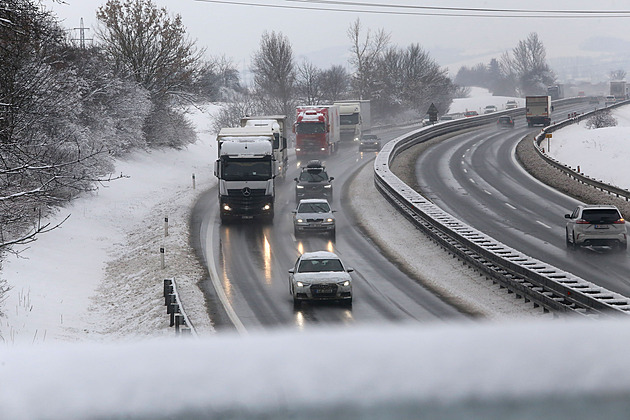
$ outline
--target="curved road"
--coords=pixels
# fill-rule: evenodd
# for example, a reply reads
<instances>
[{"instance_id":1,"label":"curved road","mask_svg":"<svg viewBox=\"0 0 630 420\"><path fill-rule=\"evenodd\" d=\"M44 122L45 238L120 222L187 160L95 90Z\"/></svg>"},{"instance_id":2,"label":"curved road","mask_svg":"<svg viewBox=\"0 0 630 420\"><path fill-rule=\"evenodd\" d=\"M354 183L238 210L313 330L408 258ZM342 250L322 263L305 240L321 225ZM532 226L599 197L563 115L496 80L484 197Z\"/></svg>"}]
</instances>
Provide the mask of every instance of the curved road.
<instances>
[{"instance_id":1,"label":"curved road","mask_svg":"<svg viewBox=\"0 0 630 420\"><path fill-rule=\"evenodd\" d=\"M587 248L580 250L569 250L565 244L565 223L564 214L571 212L579 202L544 185L525 172L515 159L516 144L529 132L524 118L518 118L515 130L498 130L494 127L486 127L467 134L455 136L428 149L420 157L416 164L417 181L422 193L443 209L470 225L511 247L611 290L630 297L630 258L627 252L621 253L608 249Z\"/></svg>"},{"instance_id":2,"label":"curved road","mask_svg":"<svg viewBox=\"0 0 630 420\"><path fill-rule=\"evenodd\" d=\"M199 231L198 241L211 277L201 285L214 312L210 315L218 328L235 326L240 332L280 326L303 328L332 324L380 323L391 321L418 322L466 318L459 310L427 290L395 264L389 261L359 229L353 214L348 209L348 189L353 176L363 165L372 163L375 153L359 153L356 144L342 144L336 154L324 160L329 174L335 177L332 207L337 211L337 234L334 242L323 236L293 237L292 212L295 207L293 178L297 176L301 162L291 155L287 178L276 183L276 201L274 224L264 225L253 222L222 225L218 216L216 187L197 203L193 217L193 230ZM327 303L305 304L295 311L288 290L288 270L302 252L322 249L335 252L356 271L352 272L354 299L353 308ZM395 137L398 133L381 136L385 141Z\"/></svg>"}]
</instances>

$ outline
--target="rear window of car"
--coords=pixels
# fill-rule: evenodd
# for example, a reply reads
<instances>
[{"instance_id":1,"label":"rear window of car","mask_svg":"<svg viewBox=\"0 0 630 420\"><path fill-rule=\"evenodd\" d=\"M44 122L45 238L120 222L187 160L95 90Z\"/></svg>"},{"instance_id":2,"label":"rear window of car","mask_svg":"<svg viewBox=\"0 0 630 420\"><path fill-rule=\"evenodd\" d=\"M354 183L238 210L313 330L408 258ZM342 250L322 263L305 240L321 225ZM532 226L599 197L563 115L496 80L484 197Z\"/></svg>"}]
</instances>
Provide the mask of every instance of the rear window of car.
<instances>
[{"instance_id":1,"label":"rear window of car","mask_svg":"<svg viewBox=\"0 0 630 420\"><path fill-rule=\"evenodd\" d=\"M622 218L620 214L616 209L584 209L582 215L582 219L587 221L590 223L612 223Z\"/></svg>"}]
</instances>

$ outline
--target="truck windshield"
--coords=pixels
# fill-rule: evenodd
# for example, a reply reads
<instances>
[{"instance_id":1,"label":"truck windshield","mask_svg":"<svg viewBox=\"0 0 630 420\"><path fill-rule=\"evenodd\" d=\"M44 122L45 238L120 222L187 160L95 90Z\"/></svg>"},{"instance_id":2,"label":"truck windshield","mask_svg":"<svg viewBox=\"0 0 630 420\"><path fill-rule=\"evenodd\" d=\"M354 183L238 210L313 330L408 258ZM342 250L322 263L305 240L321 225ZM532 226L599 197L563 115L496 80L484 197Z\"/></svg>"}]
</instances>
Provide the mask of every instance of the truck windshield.
<instances>
[{"instance_id":1,"label":"truck windshield","mask_svg":"<svg viewBox=\"0 0 630 420\"><path fill-rule=\"evenodd\" d=\"M298 123L296 129L296 133L301 134L312 134L325 133L325 126L323 122L310 122L308 123Z\"/></svg>"},{"instance_id":2,"label":"truck windshield","mask_svg":"<svg viewBox=\"0 0 630 420\"><path fill-rule=\"evenodd\" d=\"M241 180L246 181L267 180L272 177L272 163L271 159L229 159L224 159L222 175L223 179L227 181L237 181Z\"/></svg>"},{"instance_id":3,"label":"truck windshield","mask_svg":"<svg viewBox=\"0 0 630 420\"><path fill-rule=\"evenodd\" d=\"M340 124L343 125L354 125L359 124L359 116L358 112L350 115L340 115Z\"/></svg>"}]
</instances>

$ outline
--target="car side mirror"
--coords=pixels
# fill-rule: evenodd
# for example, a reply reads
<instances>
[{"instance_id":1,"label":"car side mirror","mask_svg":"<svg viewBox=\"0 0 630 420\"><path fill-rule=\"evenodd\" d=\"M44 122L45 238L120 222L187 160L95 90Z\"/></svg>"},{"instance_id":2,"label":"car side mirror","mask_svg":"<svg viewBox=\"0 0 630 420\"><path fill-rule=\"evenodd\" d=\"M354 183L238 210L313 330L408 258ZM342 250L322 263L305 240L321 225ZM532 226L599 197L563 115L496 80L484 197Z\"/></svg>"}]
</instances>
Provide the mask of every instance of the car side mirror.
<instances>
[{"instance_id":1,"label":"car side mirror","mask_svg":"<svg viewBox=\"0 0 630 420\"><path fill-rule=\"evenodd\" d=\"M337 210L331 210L332 213L337 212Z\"/></svg>"},{"instance_id":2,"label":"car side mirror","mask_svg":"<svg viewBox=\"0 0 630 420\"><path fill-rule=\"evenodd\" d=\"M290 269L289 268L288 273L293 274L294 274L295 270L294 269Z\"/></svg>"},{"instance_id":3,"label":"car side mirror","mask_svg":"<svg viewBox=\"0 0 630 420\"><path fill-rule=\"evenodd\" d=\"M294 178L294 181L297 182L298 182L298 178Z\"/></svg>"},{"instance_id":4,"label":"car side mirror","mask_svg":"<svg viewBox=\"0 0 630 420\"><path fill-rule=\"evenodd\" d=\"M571 218L571 214L565 214L564 216L565 218L570 219Z\"/></svg>"},{"instance_id":5,"label":"car side mirror","mask_svg":"<svg viewBox=\"0 0 630 420\"><path fill-rule=\"evenodd\" d=\"M296 214L297 212L297 210L292 210L292 213Z\"/></svg>"},{"instance_id":6,"label":"car side mirror","mask_svg":"<svg viewBox=\"0 0 630 420\"><path fill-rule=\"evenodd\" d=\"M332 181L334 180L334 177L330 177L329 180Z\"/></svg>"},{"instance_id":7,"label":"car side mirror","mask_svg":"<svg viewBox=\"0 0 630 420\"><path fill-rule=\"evenodd\" d=\"M354 271L354 269L350 267L348 267L346 271L349 273Z\"/></svg>"}]
</instances>

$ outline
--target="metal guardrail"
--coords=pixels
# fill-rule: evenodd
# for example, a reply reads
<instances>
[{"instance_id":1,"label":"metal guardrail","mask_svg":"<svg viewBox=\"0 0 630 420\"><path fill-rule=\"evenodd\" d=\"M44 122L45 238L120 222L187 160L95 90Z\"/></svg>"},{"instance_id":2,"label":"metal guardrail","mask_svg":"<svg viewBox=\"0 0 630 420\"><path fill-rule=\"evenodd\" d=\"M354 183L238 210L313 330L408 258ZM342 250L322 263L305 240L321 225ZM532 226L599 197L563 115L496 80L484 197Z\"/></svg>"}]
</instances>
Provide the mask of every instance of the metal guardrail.
<instances>
[{"instance_id":1,"label":"metal guardrail","mask_svg":"<svg viewBox=\"0 0 630 420\"><path fill-rule=\"evenodd\" d=\"M185 312L178 293L176 283L174 279L164 279L164 288L163 295L165 299L165 305L167 309L167 314L170 315L170 327L175 327L176 334L191 335L198 336L186 313Z\"/></svg>"},{"instance_id":2,"label":"metal guardrail","mask_svg":"<svg viewBox=\"0 0 630 420\"><path fill-rule=\"evenodd\" d=\"M588 185L612 195L625 198L626 201L630 201L630 190L607 184L600 180L595 179L585 175L576 168L575 169L555 159L545 153L541 145L547 133L551 133L557 130L589 118L603 111L630 104L630 100L626 100L615 104L605 108L601 108L587 113L581 114L574 118L569 118L559 123L550 126L543 129L540 134L534 138L534 146L539 156L549 164L562 172L568 176L584 184Z\"/></svg>"},{"instance_id":3,"label":"metal guardrail","mask_svg":"<svg viewBox=\"0 0 630 420\"><path fill-rule=\"evenodd\" d=\"M531 301L547 310L592 315L619 313L630 314L630 299L524 254L469 226L444 211L407 185L392 172L389 166L398 154L415 145L443 135L495 122L497 115L522 115L523 108L465 119L445 122L415 130L388 142L378 154L374 163L374 180L377 189L415 225L448 250L518 296ZM581 101L569 99L561 102L566 104Z\"/></svg>"}]
</instances>

